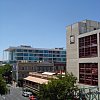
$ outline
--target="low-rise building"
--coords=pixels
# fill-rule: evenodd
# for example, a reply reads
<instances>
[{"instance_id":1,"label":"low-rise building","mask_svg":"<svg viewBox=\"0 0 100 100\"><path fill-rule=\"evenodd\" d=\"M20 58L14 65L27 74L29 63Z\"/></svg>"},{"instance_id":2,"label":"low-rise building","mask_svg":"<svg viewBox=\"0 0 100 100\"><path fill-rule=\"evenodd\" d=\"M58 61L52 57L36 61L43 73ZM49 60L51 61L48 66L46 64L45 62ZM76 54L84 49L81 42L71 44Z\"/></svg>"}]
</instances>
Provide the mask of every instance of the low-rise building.
<instances>
[{"instance_id":1,"label":"low-rise building","mask_svg":"<svg viewBox=\"0 0 100 100\"><path fill-rule=\"evenodd\" d=\"M12 71L13 75L13 79L17 81L24 78L28 76L29 72L55 72L56 70L56 68L53 63L45 62L18 62L14 64L13 67Z\"/></svg>"},{"instance_id":2,"label":"low-rise building","mask_svg":"<svg viewBox=\"0 0 100 100\"><path fill-rule=\"evenodd\" d=\"M55 73L50 72L38 73L34 72L30 72L28 77L24 78L24 88L27 88L33 91L34 92L38 92L39 88L39 86L43 84L47 84L48 82L48 80L49 82L51 78L57 78L55 75Z\"/></svg>"}]
</instances>

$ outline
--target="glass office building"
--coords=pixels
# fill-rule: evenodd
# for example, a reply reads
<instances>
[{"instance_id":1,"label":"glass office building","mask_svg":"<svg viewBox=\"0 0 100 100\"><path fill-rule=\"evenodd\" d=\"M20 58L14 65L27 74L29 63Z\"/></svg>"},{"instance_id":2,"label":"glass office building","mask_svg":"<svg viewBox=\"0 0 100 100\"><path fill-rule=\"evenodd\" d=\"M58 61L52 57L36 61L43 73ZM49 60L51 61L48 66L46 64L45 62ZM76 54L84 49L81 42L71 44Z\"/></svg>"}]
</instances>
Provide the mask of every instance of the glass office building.
<instances>
[{"instance_id":1,"label":"glass office building","mask_svg":"<svg viewBox=\"0 0 100 100\"><path fill-rule=\"evenodd\" d=\"M54 63L52 62L61 63L66 63L66 50L65 50L62 48L47 49L43 48L33 48L30 46L20 45L22 46L14 47L10 47L4 51L8 52L8 61L11 62L23 61L34 62L40 61L43 62L50 62Z\"/></svg>"},{"instance_id":2,"label":"glass office building","mask_svg":"<svg viewBox=\"0 0 100 100\"><path fill-rule=\"evenodd\" d=\"M19 62L23 62L21 61L26 62L24 61L33 62L47 62L54 63L55 66L57 66L57 70L65 70L66 66L66 50L62 48L47 49L45 48L32 48L31 46L19 45L21 46L14 47L10 47L4 51L8 52L8 60L10 63Z\"/></svg>"}]
</instances>

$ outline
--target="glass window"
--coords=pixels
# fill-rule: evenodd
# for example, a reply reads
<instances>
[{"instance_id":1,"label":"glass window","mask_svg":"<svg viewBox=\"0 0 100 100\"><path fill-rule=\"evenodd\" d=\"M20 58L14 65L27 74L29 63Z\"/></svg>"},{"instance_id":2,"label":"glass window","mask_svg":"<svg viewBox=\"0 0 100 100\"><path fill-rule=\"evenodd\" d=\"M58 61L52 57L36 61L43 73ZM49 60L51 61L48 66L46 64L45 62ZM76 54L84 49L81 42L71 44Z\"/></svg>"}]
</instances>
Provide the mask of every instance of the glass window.
<instances>
[{"instance_id":1,"label":"glass window","mask_svg":"<svg viewBox=\"0 0 100 100\"><path fill-rule=\"evenodd\" d=\"M61 57L66 57L66 55L61 55Z\"/></svg>"},{"instance_id":2,"label":"glass window","mask_svg":"<svg viewBox=\"0 0 100 100\"><path fill-rule=\"evenodd\" d=\"M48 57L48 54L44 54L44 57Z\"/></svg>"},{"instance_id":3,"label":"glass window","mask_svg":"<svg viewBox=\"0 0 100 100\"><path fill-rule=\"evenodd\" d=\"M29 50L27 51L32 52L32 50Z\"/></svg>"},{"instance_id":4,"label":"glass window","mask_svg":"<svg viewBox=\"0 0 100 100\"><path fill-rule=\"evenodd\" d=\"M16 60L23 60L23 57L16 57Z\"/></svg>"},{"instance_id":5,"label":"glass window","mask_svg":"<svg viewBox=\"0 0 100 100\"><path fill-rule=\"evenodd\" d=\"M22 51L26 52L29 51L25 49Z\"/></svg>"},{"instance_id":6,"label":"glass window","mask_svg":"<svg viewBox=\"0 0 100 100\"><path fill-rule=\"evenodd\" d=\"M61 58L60 58L55 59L59 62L60 60L61 62Z\"/></svg>"},{"instance_id":7,"label":"glass window","mask_svg":"<svg viewBox=\"0 0 100 100\"><path fill-rule=\"evenodd\" d=\"M29 60L34 60L34 57L29 57Z\"/></svg>"},{"instance_id":8,"label":"glass window","mask_svg":"<svg viewBox=\"0 0 100 100\"><path fill-rule=\"evenodd\" d=\"M39 51L40 50L35 50L35 53L38 53Z\"/></svg>"},{"instance_id":9,"label":"glass window","mask_svg":"<svg viewBox=\"0 0 100 100\"><path fill-rule=\"evenodd\" d=\"M44 53L48 53L48 50L44 50Z\"/></svg>"},{"instance_id":10,"label":"glass window","mask_svg":"<svg viewBox=\"0 0 100 100\"><path fill-rule=\"evenodd\" d=\"M45 58L42 60L47 61L48 61L48 58Z\"/></svg>"},{"instance_id":11,"label":"glass window","mask_svg":"<svg viewBox=\"0 0 100 100\"><path fill-rule=\"evenodd\" d=\"M40 50L37 52L42 53L43 53L43 50Z\"/></svg>"},{"instance_id":12,"label":"glass window","mask_svg":"<svg viewBox=\"0 0 100 100\"><path fill-rule=\"evenodd\" d=\"M28 56L28 53L24 53L24 56Z\"/></svg>"},{"instance_id":13,"label":"glass window","mask_svg":"<svg viewBox=\"0 0 100 100\"><path fill-rule=\"evenodd\" d=\"M16 53L16 56L23 56L23 53Z\"/></svg>"},{"instance_id":14,"label":"glass window","mask_svg":"<svg viewBox=\"0 0 100 100\"><path fill-rule=\"evenodd\" d=\"M28 57L23 57L23 60L28 60Z\"/></svg>"},{"instance_id":15,"label":"glass window","mask_svg":"<svg viewBox=\"0 0 100 100\"><path fill-rule=\"evenodd\" d=\"M17 52L23 52L23 50L21 49L16 49Z\"/></svg>"},{"instance_id":16,"label":"glass window","mask_svg":"<svg viewBox=\"0 0 100 100\"><path fill-rule=\"evenodd\" d=\"M34 54L30 53L29 52L29 56L34 56Z\"/></svg>"},{"instance_id":17,"label":"glass window","mask_svg":"<svg viewBox=\"0 0 100 100\"><path fill-rule=\"evenodd\" d=\"M35 57L34 60L36 60L36 61L40 59L37 57Z\"/></svg>"},{"instance_id":18,"label":"glass window","mask_svg":"<svg viewBox=\"0 0 100 100\"><path fill-rule=\"evenodd\" d=\"M49 51L49 53L52 53L52 51Z\"/></svg>"},{"instance_id":19,"label":"glass window","mask_svg":"<svg viewBox=\"0 0 100 100\"><path fill-rule=\"evenodd\" d=\"M49 54L49 57L52 57L52 54Z\"/></svg>"},{"instance_id":20,"label":"glass window","mask_svg":"<svg viewBox=\"0 0 100 100\"><path fill-rule=\"evenodd\" d=\"M60 54L66 54L66 51L60 51Z\"/></svg>"},{"instance_id":21,"label":"glass window","mask_svg":"<svg viewBox=\"0 0 100 100\"><path fill-rule=\"evenodd\" d=\"M62 58L62 62L63 60L65 63L66 59L67 58Z\"/></svg>"}]
</instances>

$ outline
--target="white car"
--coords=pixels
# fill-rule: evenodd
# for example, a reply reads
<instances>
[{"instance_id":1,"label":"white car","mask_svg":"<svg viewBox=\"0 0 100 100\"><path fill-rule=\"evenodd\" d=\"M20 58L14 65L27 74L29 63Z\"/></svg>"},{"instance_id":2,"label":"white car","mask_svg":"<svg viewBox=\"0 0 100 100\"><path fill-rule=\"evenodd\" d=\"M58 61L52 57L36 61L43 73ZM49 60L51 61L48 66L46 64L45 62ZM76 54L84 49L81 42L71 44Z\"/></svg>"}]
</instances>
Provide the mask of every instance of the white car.
<instances>
[{"instance_id":1,"label":"white car","mask_svg":"<svg viewBox=\"0 0 100 100\"><path fill-rule=\"evenodd\" d=\"M32 92L23 91L22 95L26 97L28 97L32 95Z\"/></svg>"}]
</instances>

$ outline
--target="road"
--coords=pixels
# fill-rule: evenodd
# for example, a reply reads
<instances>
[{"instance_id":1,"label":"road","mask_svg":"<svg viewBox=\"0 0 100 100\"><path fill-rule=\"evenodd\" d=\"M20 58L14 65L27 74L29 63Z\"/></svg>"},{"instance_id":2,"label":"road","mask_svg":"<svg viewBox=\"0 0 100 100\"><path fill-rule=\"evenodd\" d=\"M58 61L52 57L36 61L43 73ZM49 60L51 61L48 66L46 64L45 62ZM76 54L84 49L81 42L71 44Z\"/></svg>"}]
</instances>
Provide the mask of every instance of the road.
<instances>
[{"instance_id":1,"label":"road","mask_svg":"<svg viewBox=\"0 0 100 100\"><path fill-rule=\"evenodd\" d=\"M22 94L22 89L18 87L15 87L11 86L10 89L10 93L6 95L0 96L0 100L29 100L28 97L23 97Z\"/></svg>"}]
</instances>

